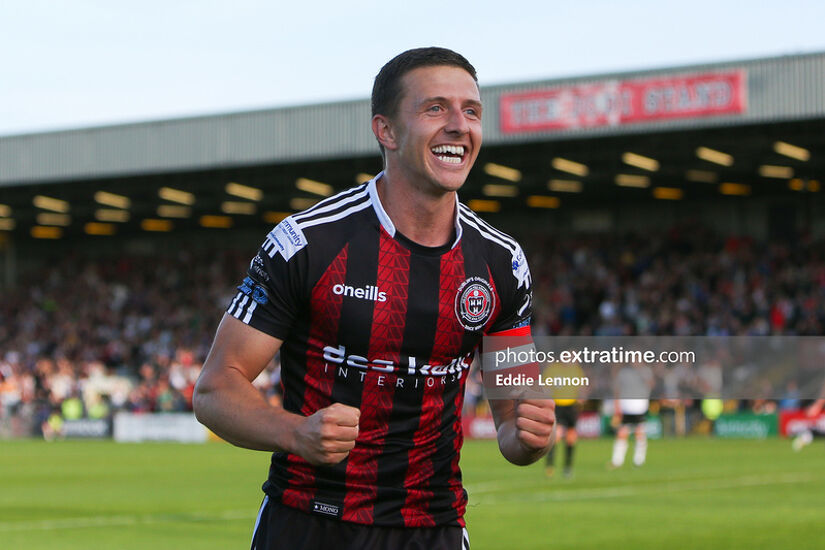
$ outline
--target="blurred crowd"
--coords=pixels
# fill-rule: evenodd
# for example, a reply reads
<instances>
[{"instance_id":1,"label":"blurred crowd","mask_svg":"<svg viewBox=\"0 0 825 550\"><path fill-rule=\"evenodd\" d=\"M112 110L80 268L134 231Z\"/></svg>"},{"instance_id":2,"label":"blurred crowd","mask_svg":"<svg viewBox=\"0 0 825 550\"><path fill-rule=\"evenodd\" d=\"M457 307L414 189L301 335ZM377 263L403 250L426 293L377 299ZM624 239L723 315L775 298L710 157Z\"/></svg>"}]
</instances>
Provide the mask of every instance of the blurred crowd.
<instances>
[{"instance_id":1,"label":"blurred crowd","mask_svg":"<svg viewBox=\"0 0 825 550\"><path fill-rule=\"evenodd\" d=\"M110 418L114 411L171 412L191 410L192 391L218 322L255 251L194 252L181 249L150 256L121 255L115 258L94 258L77 251L20 278L16 288L0 290L0 436L58 433L60 420L83 418ZM825 321L825 244L803 237L791 243L718 235L703 227L682 226L661 234L519 237L529 258L534 282L534 333L538 335L766 335L771 334L822 335ZM279 377L277 360L254 382L270 399L277 400ZM470 404L480 395L480 382L474 373L468 387Z\"/></svg>"},{"instance_id":2,"label":"blurred crowd","mask_svg":"<svg viewBox=\"0 0 825 550\"><path fill-rule=\"evenodd\" d=\"M825 244L802 237L792 243L777 241L760 242L748 237L720 236L703 227L686 224L661 234L578 236L560 240L547 235L540 241L526 243L533 277L536 308L534 330L536 334L713 336L720 335L822 335L825 322Z\"/></svg>"},{"instance_id":3,"label":"blurred crowd","mask_svg":"<svg viewBox=\"0 0 825 550\"><path fill-rule=\"evenodd\" d=\"M193 387L206 356L222 312L235 292L233 282L241 279L252 252L193 252L180 250L172 254L93 259L77 251L24 278L15 288L0 292L0 436L58 433L62 420L109 418L117 410L133 412L178 412L191 410ZM256 384L267 392L272 392L278 378L269 379L273 369L271 365Z\"/></svg>"}]
</instances>

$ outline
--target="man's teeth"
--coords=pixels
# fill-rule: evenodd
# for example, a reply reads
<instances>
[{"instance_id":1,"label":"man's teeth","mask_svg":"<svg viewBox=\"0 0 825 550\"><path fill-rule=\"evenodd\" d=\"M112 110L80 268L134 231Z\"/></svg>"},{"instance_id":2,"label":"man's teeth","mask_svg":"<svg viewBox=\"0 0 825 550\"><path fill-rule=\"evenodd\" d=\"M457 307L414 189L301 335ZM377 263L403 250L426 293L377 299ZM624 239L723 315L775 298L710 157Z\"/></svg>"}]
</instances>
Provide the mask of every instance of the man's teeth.
<instances>
[{"instance_id":1,"label":"man's teeth","mask_svg":"<svg viewBox=\"0 0 825 550\"><path fill-rule=\"evenodd\" d=\"M438 159L446 163L459 164L460 164L462 160L460 157L440 156L442 155L436 157L438 158Z\"/></svg>"},{"instance_id":2,"label":"man's teeth","mask_svg":"<svg viewBox=\"0 0 825 550\"><path fill-rule=\"evenodd\" d=\"M432 148L432 152L437 154L440 153L449 153L455 155L464 155L464 146L460 146L440 145Z\"/></svg>"}]
</instances>

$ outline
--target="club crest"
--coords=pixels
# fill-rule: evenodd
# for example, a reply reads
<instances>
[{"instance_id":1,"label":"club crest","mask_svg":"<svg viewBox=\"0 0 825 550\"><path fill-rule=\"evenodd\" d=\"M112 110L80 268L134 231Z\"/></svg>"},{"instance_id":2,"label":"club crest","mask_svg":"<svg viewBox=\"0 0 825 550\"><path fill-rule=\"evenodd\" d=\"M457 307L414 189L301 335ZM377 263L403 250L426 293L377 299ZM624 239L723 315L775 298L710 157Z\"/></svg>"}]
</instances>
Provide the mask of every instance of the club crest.
<instances>
[{"instance_id":1,"label":"club crest","mask_svg":"<svg viewBox=\"0 0 825 550\"><path fill-rule=\"evenodd\" d=\"M495 297L490 283L479 277L473 277L464 281L459 288L456 295L455 309L456 315L460 323L465 329L473 331L480 330L489 319L493 311Z\"/></svg>"}]
</instances>

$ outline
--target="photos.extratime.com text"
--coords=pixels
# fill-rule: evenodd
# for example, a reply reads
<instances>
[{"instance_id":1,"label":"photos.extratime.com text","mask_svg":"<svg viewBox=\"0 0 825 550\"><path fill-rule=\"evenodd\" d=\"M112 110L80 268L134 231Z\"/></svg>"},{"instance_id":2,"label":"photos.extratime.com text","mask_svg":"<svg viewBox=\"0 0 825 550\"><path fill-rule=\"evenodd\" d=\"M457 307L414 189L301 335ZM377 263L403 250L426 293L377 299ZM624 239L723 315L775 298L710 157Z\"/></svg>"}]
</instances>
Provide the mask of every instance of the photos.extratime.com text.
<instances>
[{"instance_id":1,"label":"photos.extratime.com text","mask_svg":"<svg viewBox=\"0 0 825 550\"><path fill-rule=\"evenodd\" d=\"M640 364L675 363L692 364L696 362L696 353L692 351L664 351L656 352L652 351L630 350L615 346L609 349L591 349L587 347L580 350L565 350L560 352L536 350L532 347L508 348L494 352L495 361L497 366L506 364L549 363L559 362L565 364L592 365Z\"/></svg>"}]
</instances>

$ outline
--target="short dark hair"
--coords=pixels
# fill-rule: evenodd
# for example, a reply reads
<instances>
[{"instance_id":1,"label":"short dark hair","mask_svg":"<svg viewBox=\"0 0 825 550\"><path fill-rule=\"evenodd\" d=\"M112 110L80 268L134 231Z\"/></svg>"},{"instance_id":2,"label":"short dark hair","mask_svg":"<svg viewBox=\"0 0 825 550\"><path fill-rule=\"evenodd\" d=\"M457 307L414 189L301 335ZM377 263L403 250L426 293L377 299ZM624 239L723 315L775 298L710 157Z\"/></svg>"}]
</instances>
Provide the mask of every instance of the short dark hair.
<instances>
[{"instance_id":1,"label":"short dark hair","mask_svg":"<svg viewBox=\"0 0 825 550\"><path fill-rule=\"evenodd\" d=\"M371 99L371 108L372 116L379 114L392 118L396 114L403 92L401 80L405 74L417 68L436 66L454 66L465 70L478 82L476 71L466 58L454 51L439 47L426 47L407 50L392 59L383 66L375 78ZM383 154L383 146L381 148Z\"/></svg>"}]
</instances>

